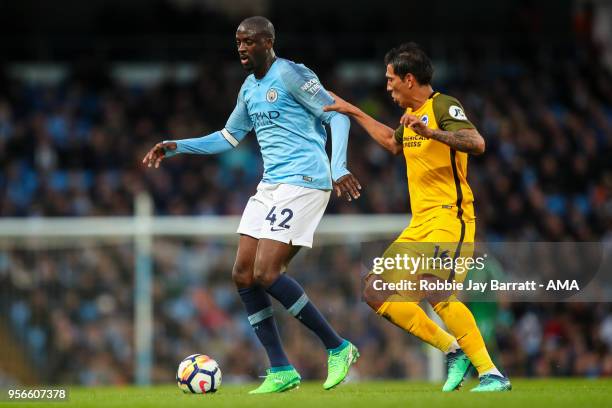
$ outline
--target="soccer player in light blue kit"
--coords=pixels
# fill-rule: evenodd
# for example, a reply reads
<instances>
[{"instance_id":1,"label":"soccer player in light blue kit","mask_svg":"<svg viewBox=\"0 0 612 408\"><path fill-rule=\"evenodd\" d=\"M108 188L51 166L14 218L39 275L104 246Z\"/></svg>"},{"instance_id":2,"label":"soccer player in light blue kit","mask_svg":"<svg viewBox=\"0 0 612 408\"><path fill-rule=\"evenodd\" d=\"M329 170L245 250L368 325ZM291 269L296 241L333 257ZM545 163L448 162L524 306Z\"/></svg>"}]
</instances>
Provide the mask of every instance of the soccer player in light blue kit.
<instances>
[{"instance_id":1,"label":"soccer player in light blue kit","mask_svg":"<svg viewBox=\"0 0 612 408\"><path fill-rule=\"evenodd\" d=\"M309 299L300 284L284 273L289 262L302 246L311 247L315 230L322 217L332 189L349 200L359 198L361 185L346 167L346 153L350 121L346 116L334 112L324 113L321 107L333 103L333 99L322 86L314 73L303 65L276 57L273 48L275 36L273 25L264 17L252 17L243 21L237 29L236 40L241 63L251 73L245 80L239 92L236 106L223 129L203 137L157 143L142 160L148 165L158 167L162 159L181 153L214 154L235 148L251 130L255 129L264 164L264 175L255 195L249 199L237 231L240 235L238 252L232 275L248 314L248 319L269 357L270 364L265 381L250 393L266 393L286 391L299 385L301 378L285 354L274 319L269 295L275 298L294 316L318 336L328 351L328 376L323 386L328 390L342 382L359 355L357 347L339 336ZM324 124L331 126L332 154L331 166L325 150L326 134Z\"/></svg>"}]
</instances>

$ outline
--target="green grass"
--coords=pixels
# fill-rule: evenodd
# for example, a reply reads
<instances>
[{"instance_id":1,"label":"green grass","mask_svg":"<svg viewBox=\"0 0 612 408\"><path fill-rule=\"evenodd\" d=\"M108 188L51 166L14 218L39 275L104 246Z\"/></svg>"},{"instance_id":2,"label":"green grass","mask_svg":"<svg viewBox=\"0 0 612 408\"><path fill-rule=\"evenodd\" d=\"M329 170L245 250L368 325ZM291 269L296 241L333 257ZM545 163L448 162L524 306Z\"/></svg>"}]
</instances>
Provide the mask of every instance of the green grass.
<instances>
[{"instance_id":1,"label":"green grass","mask_svg":"<svg viewBox=\"0 0 612 408\"><path fill-rule=\"evenodd\" d=\"M315 408L360 407L426 408L491 407L549 408L612 407L612 380L558 379L513 379L513 391L505 393L470 394L469 389L477 384L473 381L466 384L461 392L441 393L441 385L408 381L394 381L368 382L345 384L332 391L324 391L318 382L303 383L299 389L281 394L252 396L245 393L255 385L223 385L217 394L201 395L184 394L174 385L139 388L135 387L70 387L69 402L56 403L0 403L0 406L22 407L26 406L89 407L164 407L173 408L196 407L263 407L267 408L280 407L288 408L301 407Z\"/></svg>"}]
</instances>

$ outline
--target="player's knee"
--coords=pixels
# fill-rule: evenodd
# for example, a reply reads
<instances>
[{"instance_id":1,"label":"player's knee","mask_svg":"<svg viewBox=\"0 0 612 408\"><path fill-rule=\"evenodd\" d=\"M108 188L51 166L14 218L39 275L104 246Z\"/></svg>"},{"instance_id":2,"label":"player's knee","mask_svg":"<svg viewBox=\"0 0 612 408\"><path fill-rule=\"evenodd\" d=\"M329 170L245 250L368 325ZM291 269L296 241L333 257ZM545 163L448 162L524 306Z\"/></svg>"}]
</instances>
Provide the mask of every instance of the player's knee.
<instances>
[{"instance_id":1,"label":"player's knee","mask_svg":"<svg viewBox=\"0 0 612 408\"><path fill-rule=\"evenodd\" d=\"M253 267L252 262L242 262L237 260L233 268L232 273L232 279L238 288L244 288L252 286L254 282L253 273Z\"/></svg>"},{"instance_id":2,"label":"player's knee","mask_svg":"<svg viewBox=\"0 0 612 408\"><path fill-rule=\"evenodd\" d=\"M431 291L425 292L423 297L433 308L439 303L444 301L448 299L452 296L453 292L449 290L441 290L437 291ZM443 280L436 276L431 275L427 274L424 274L420 276L422 280L425 280L431 283L443 282Z\"/></svg>"},{"instance_id":3,"label":"player's knee","mask_svg":"<svg viewBox=\"0 0 612 408\"><path fill-rule=\"evenodd\" d=\"M370 308L372 308L374 312L378 313L378 312L381 308L383 306L384 302L379 302L372 300L366 300L366 302Z\"/></svg>"},{"instance_id":4,"label":"player's knee","mask_svg":"<svg viewBox=\"0 0 612 408\"><path fill-rule=\"evenodd\" d=\"M256 262L253 273L253 278L255 283L265 288L266 288L273 284L280 275L281 271L281 267L269 264L268 263Z\"/></svg>"},{"instance_id":5,"label":"player's knee","mask_svg":"<svg viewBox=\"0 0 612 408\"><path fill-rule=\"evenodd\" d=\"M375 275L371 274L365 278L364 287L362 291L362 296L364 300L373 310L377 312L392 293L387 291L381 291L376 289L374 283L379 278Z\"/></svg>"},{"instance_id":6,"label":"player's knee","mask_svg":"<svg viewBox=\"0 0 612 408\"><path fill-rule=\"evenodd\" d=\"M371 280L370 281L367 277L362 291L362 296L365 301L369 304L370 301L375 299L377 297L376 295L376 291L373 287Z\"/></svg>"}]
</instances>

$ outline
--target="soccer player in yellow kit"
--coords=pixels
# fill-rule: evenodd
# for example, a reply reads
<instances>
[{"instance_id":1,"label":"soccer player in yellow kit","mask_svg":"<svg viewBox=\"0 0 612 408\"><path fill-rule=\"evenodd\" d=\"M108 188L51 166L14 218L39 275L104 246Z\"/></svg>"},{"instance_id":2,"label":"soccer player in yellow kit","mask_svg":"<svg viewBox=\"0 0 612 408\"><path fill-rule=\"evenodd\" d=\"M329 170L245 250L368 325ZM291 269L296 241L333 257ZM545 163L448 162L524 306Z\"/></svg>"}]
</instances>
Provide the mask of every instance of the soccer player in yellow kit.
<instances>
[{"instance_id":1,"label":"soccer player in yellow kit","mask_svg":"<svg viewBox=\"0 0 612 408\"><path fill-rule=\"evenodd\" d=\"M401 125L395 130L377 121L353 105L334 95L335 103L324 108L350 115L382 146L394 154L405 154L412 216L410 224L395 241L395 245L406 243L439 243L450 247L448 256L472 256L475 231L474 198L467 181L468 154L484 154L485 141L466 116L462 106L457 99L434 91L431 85L433 69L430 59L416 43L406 43L388 52L385 58L387 89L396 103L406 110L400 121ZM407 301L398 294L377 298L370 293L372 278L366 281L365 299L376 312L398 326L444 352L447 357L448 378L442 390L449 391L459 389L471 363L478 370L480 382L472 391L506 391L511 389L510 381L496 368L489 355L473 316L469 309L453 295L442 298L426 297L452 334L447 333L426 315L416 299ZM466 276L458 277L451 268L443 277L439 271L433 275L446 280L463 280Z\"/></svg>"}]
</instances>

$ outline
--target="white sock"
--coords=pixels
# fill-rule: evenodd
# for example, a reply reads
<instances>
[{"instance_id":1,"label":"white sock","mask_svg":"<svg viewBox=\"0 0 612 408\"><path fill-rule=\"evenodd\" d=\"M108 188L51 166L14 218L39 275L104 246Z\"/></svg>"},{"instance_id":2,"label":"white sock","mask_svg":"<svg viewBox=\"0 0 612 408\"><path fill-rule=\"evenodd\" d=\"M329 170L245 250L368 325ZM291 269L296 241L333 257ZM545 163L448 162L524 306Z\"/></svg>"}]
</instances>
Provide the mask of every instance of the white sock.
<instances>
[{"instance_id":1,"label":"white sock","mask_svg":"<svg viewBox=\"0 0 612 408\"><path fill-rule=\"evenodd\" d=\"M479 375L479 377L482 377L484 375L491 374L503 377L503 375L494 365L494 367Z\"/></svg>"},{"instance_id":2,"label":"white sock","mask_svg":"<svg viewBox=\"0 0 612 408\"><path fill-rule=\"evenodd\" d=\"M456 339L449 347L449 349L444 353L447 354L455 352L460 349L460 347L457 342Z\"/></svg>"}]
</instances>

